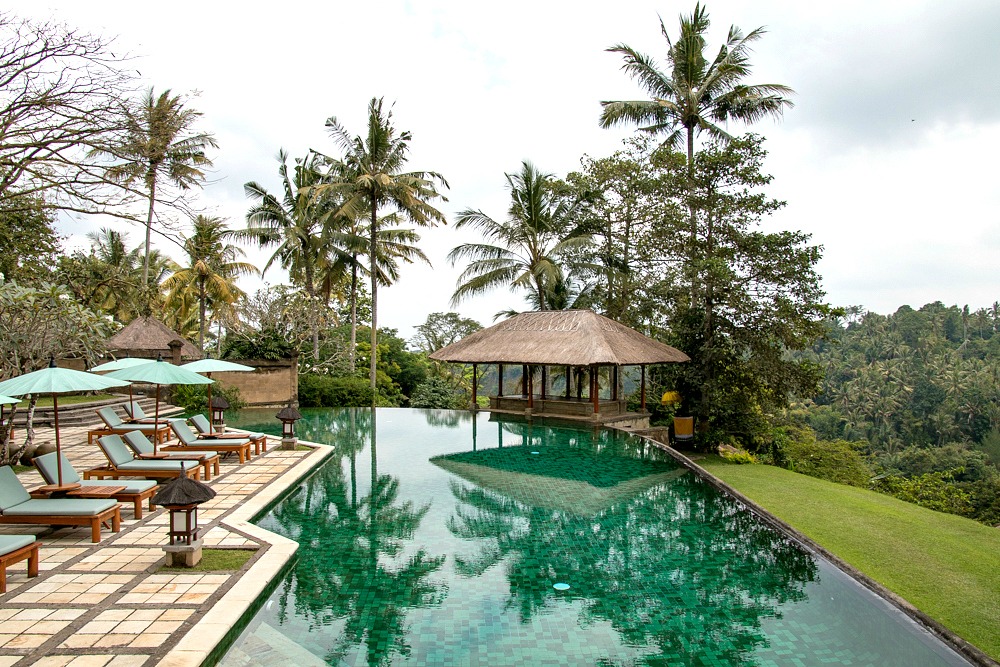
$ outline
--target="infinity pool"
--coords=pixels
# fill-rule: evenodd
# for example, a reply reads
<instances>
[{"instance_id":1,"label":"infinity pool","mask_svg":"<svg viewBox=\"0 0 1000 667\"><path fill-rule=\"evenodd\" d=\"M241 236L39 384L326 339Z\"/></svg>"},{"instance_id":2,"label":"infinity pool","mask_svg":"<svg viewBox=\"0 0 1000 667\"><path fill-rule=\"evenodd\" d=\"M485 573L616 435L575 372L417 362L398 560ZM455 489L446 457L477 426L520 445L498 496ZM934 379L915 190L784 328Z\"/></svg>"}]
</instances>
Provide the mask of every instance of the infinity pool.
<instances>
[{"instance_id":1,"label":"infinity pool","mask_svg":"<svg viewBox=\"0 0 1000 667\"><path fill-rule=\"evenodd\" d=\"M370 410L303 410L298 437L335 446L337 453L257 523L300 543L297 560L222 660L222 665L596 665L604 667L631 665L964 665L969 664L903 614L823 560L813 556L642 439L616 432L490 421L489 413L380 409ZM231 425L276 432L273 411L244 411Z\"/></svg>"}]
</instances>

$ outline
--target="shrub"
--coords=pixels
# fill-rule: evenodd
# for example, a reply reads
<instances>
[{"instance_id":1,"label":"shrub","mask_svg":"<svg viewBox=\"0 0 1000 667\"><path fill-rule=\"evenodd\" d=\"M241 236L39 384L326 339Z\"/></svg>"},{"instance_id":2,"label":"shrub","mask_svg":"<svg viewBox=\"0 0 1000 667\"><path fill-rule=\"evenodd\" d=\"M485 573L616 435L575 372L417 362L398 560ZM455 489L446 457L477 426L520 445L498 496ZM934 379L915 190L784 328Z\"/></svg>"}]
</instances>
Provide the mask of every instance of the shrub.
<instances>
[{"instance_id":1,"label":"shrub","mask_svg":"<svg viewBox=\"0 0 1000 667\"><path fill-rule=\"evenodd\" d=\"M953 471L955 481L968 482L991 478L995 473L986 454L980 451L970 450L967 445L960 443L951 443L943 446L927 448L910 447L890 457L883 457L881 462L889 469L906 477L920 476L929 473Z\"/></svg>"},{"instance_id":2,"label":"shrub","mask_svg":"<svg viewBox=\"0 0 1000 667\"><path fill-rule=\"evenodd\" d=\"M182 408L189 413L206 413L207 407L207 390L205 385L174 385L171 400L173 404ZM212 396L222 396L228 401L232 410L238 410L245 406L237 386L227 386L216 383L212 385Z\"/></svg>"},{"instance_id":3,"label":"shrub","mask_svg":"<svg viewBox=\"0 0 1000 667\"><path fill-rule=\"evenodd\" d=\"M450 382L440 377L430 377L416 387L410 399L410 406L416 408L449 409L459 409L464 407L464 398L455 391Z\"/></svg>"},{"instance_id":4,"label":"shrub","mask_svg":"<svg viewBox=\"0 0 1000 667\"><path fill-rule=\"evenodd\" d=\"M934 472L908 478L897 475L889 475L876 479L872 489L933 510L972 517L974 509L968 492L953 483L953 472Z\"/></svg>"},{"instance_id":5,"label":"shrub","mask_svg":"<svg viewBox=\"0 0 1000 667\"><path fill-rule=\"evenodd\" d=\"M759 462L753 454L741 449L724 449L720 451L720 456L724 459L735 464L755 464Z\"/></svg>"},{"instance_id":6,"label":"shrub","mask_svg":"<svg viewBox=\"0 0 1000 667\"><path fill-rule=\"evenodd\" d=\"M330 376L314 374L304 374L299 376L299 402L301 407L369 407L372 403L372 393L369 381L355 376Z\"/></svg>"},{"instance_id":7,"label":"shrub","mask_svg":"<svg viewBox=\"0 0 1000 667\"><path fill-rule=\"evenodd\" d=\"M295 347L287 341L286 336L281 332L273 328L266 328L260 331L253 330L239 335L231 335L226 339L222 354L224 358L276 360L289 358L295 354Z\"/></svg>"},{"instance_id":8,"label":"shrub","mask_svg":"<svg viewBox=\"0 0 1000 667\"><path fill-rule=\"evenodd\" d=\"M854 444L844 440L817 440L813 431L809 427L795 426L785 426L775 430L772 443L768 452L772 463L800 473L838 483L866 488L873 474Z\"/></svg>"}]
</instances>

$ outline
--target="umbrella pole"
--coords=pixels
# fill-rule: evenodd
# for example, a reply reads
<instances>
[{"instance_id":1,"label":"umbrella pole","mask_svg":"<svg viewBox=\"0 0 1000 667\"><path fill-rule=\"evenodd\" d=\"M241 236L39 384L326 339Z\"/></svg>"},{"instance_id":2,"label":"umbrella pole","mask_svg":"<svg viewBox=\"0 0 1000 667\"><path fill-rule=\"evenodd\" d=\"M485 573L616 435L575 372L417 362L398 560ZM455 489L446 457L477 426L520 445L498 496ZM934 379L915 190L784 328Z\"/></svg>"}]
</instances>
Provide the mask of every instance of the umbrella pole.
<instances>
[{"instance_id":1,"label":"umbrella pole","mask_svg":"<svg viewBox=\"0 0 1000 667\"><path fill-rule=\"evenodd\" d=\"M159 413L160 385L156 383L156 400L154 413L154 456L158 454L158 444L159 438L158 434L159 426L159 421L158 417Z\"/></svg>"},{"instance_id":2,"label":"umbrella pole","mask_svg":"<svg viewBox=\"0 0 1000 667\"><path fill-rule=\"evenodd\" d=\"M61 461L61 449L58 419L58 410L57 395L54 393L52 394L53 400L55 438L57 457L57 485L61 488L63 485L63 479Z\"/></svg>"},{"instance_id":3,"label":"umbrella pole","mask_svg":"<svg viewBox=\"0 0 1000 667\"><path fill-rule=\"evenodd\" d=\"M211 407L212 395L212 384L206 385L207 397L207 412L209 419L212 433L214 432L216 427L213 417L212 406ZM211 380L211 373L205 373L205 376Z\"/></svg>"}]
</instances>

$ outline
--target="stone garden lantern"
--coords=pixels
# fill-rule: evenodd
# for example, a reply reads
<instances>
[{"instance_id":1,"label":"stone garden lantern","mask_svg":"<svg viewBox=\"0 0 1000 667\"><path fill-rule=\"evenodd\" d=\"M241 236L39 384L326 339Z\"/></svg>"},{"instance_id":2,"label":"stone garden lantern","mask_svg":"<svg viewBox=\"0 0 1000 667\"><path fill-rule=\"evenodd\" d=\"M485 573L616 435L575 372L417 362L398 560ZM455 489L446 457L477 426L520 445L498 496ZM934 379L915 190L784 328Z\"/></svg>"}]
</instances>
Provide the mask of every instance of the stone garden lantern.
<instances>
[{"instance_id":1,"label":"stone garden lantern","mask_svg":"<svg viewBox=\"0 0 1000 667\"><path fill-rule=\"evenodd\" d=\"M294 450L297 442L294 425L295 421L300 420L302 416L297 409L289 405L281 410L275 417L282 422L282 432L281 449L286 450Z\"/></svg>"},{"instance_id":2,"label":"stone garden lantern","mask_svg":"<svg viewBox=\"0 0 1000 667\"><path fill-rule=\"evenodd\" d=\"M193 567L200 562L202 555L202 541L198 535L198 505L215 497L216 492L205 484L182 475L161 487L159 491L152 497L151 502L166 508L170 514L169 529L170 544L163 547L166 554L167 565Z\"/></svg>"},{"instance_id":3,"label":"stone garden lantern","mask_svg":"<svg viewBox=\"0 0 1000 667\"><path fill-rule=\"evenodd\" d=\"M213 431L217 433L225 433L226 427L224 413L230 406L225 396L213 396L210 402Z\"/></svg>"}]
</instances>

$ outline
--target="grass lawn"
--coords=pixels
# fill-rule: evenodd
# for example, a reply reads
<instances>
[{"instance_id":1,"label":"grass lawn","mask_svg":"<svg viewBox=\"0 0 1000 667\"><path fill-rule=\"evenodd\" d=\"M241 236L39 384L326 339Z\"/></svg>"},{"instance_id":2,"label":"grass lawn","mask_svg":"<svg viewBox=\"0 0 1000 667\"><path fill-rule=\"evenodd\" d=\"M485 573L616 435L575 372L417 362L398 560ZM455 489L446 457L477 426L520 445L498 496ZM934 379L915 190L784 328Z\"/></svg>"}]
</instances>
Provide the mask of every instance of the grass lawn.
<instances>
[{"instance_id":1,"label":"grass lawn","mask_svg":"<svg viewBox=\"0 0 1000 667\"><path fill-rule=\"evenodd\" d=\"M161 567L159 571L170 572L201 572L234 571L240 570L243 566L254 554L256 550L236 549L213 549L205 548L202 552L202 559L197 566L191 568L185 567Z\"/></svg>"},{"instance_id":2,"label":"grass lawn","mask_svg":"<svg viewBox=\"0 0 1000 667\"><path fill-rule=\"evenodd\" d=\"M1000 530L965 518L933 511L882 494L829 482L766 465L733 465L714 455L697 462L765 509L873 579L874 579L994 658L1000 660Z\"/></svg>"}]
</instances>

